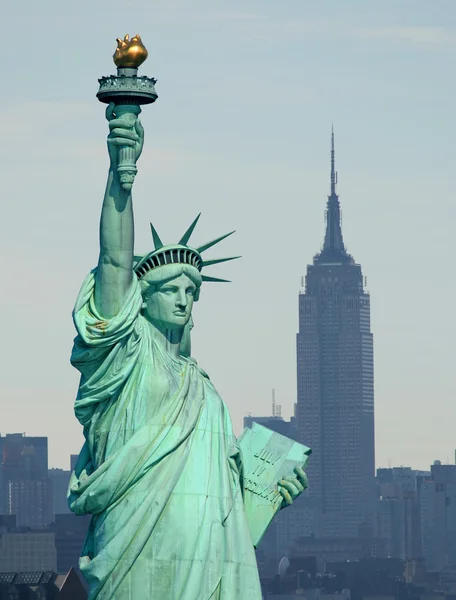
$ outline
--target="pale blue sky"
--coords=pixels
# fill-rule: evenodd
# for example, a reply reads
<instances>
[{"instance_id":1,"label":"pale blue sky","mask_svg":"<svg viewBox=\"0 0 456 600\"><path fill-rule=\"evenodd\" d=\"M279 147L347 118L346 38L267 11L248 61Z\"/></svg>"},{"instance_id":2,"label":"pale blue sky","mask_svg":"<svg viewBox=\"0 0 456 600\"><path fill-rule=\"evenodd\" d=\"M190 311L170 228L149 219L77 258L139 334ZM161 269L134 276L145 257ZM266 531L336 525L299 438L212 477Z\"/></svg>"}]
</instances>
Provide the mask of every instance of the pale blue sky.
<instances>
[{"instance_id":1,"label":"pale blue sky","mask_svg":"<svg viewBox=\"0 0 456 600\"><path fill-rule=\"evenodd\" d=\"M105 109L96 101L97 77L115 72L111 59L117 35L141 33L150 57L141 72L157 77L158 103L143 110L146 144L134 190L138 252L150 250L149 220L153 220L166 242L174 242L199 211L204 212L193 240L202 242L234 228L238 231L211 255L243 254L243 260L213 268L213 274L233 279L232 285L205 286L195 310L194 355L210 375L229 407L238 433L245 413L269 413L273 386L286 417L291 414L296 395L295 340L300 279L322 241L328 180L330 128L334 121L344 235L349 250L362 265L372 297L372 321L375 340L377 466L405 464L425 469L435 458L453 461L455 440L455 327L454 229L456 216L454 190L456 7L454 0L390 0L256 1L97 1L25 0L3 5L0 109L2 205L0 245L3 266L0 433L21 431L50 437L50 465L67 467L69 454L79 451L82 431L72 412L78 378L68 361L74 334L70 312L81 281L97 259L97 229L107 167Z\"/></svg>"}]
</instances>

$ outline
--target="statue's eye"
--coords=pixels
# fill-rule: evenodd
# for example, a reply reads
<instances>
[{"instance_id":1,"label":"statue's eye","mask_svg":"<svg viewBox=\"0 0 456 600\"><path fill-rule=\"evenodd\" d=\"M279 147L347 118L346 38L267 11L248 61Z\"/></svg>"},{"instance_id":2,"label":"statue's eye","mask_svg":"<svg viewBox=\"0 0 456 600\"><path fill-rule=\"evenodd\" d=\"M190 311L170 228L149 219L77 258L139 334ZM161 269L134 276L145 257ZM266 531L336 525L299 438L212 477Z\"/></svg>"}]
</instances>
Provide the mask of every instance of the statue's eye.
<instances>
[{"instance_id":1,"label":"statue's eye","mask_svg":"<svg viewBox=\"0 0 456 600\"><path fill-rule=\"evenodd\" d=\"M195 289L193 288L187 288L186 293L189 295L193 296L195 292Z\"/></svg>"}]
</instances>

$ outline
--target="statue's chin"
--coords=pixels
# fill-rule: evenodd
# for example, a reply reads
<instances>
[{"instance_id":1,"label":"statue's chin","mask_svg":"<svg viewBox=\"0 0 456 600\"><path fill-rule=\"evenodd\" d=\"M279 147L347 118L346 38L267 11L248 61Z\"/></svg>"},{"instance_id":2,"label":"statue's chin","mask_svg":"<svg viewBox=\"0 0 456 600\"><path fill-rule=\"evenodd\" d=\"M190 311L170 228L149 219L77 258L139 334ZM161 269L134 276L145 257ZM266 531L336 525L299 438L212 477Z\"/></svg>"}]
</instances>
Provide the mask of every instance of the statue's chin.
<instances>
[{"instance_id":1,"label":"statue's chin","mask_svg":"<svg viewBox=\"0 0 456 600\"><path fill-rule=\"evenodd\" d=\"M185 323L183 324L165 323L167 324L163 324L164 329L169 332L172 333L181 333L183 332L185 327Z\"/></svg>"},{"instance_id":2,"label":"statue's chin","mask_svg":"<svg viewBox=\"0 0 456 600\"><path fill-rule=\"evenodd\" d=\"M178 334L182 335L186 325L190 319L186 318L179 318L174 321L164 321L153 317L149 315L145 315L148 321L153 325L159 330L166 335L169 334Z\"/></svg>"}]
</instances>

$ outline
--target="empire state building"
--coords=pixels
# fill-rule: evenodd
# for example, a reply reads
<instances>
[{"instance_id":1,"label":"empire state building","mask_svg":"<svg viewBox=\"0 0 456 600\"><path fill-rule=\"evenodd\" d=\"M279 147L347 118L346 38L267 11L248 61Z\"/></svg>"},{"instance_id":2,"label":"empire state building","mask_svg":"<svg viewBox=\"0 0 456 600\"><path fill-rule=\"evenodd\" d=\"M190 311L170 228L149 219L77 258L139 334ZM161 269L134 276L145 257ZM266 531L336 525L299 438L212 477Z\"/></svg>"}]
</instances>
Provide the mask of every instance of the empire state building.
<instances>
[{"instance_id":1,"label":"empire state building","mask_svg":"<svg viewBox=\"0 0 456 600\"><path fill-rule=\"evenodd\" d=\"M300 441L311 447L313 452L307 468L309 483L307 506L305 511L308 515L307 532L318 538L356 538L365 524L372 526L375 505L374 486L375 469L374 428L373 338L370 325L370 295L364 288L361 267L346 250L342 234L339 197L336 192L337 174L335 170L334 133L331 135L331 192L328 198L326 212L326 228L323 247L307 268L304 291L299 294L299 332L297 336L297 422Z\"/></svg>"}]
</instances>

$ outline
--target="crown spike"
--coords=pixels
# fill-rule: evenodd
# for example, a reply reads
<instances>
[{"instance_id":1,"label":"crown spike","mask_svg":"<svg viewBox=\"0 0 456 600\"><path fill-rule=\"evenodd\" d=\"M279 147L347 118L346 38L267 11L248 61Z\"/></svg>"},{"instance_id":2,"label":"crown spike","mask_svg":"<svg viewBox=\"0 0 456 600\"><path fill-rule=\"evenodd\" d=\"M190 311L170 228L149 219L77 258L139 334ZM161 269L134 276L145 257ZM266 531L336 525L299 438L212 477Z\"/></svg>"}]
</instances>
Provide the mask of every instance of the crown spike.
<instances>
[{"instance_id":1,"label":"crown spike","mask_svg":"<svg viewBox=\"0 0 456 600\"><path fill-rule=\"evenodd\" d=\"M236 257L231 257L215 259L208 260L203 262L202 266L203 268L209 266L237 259L241 258L241 256L234 256Z\"/></svg>"},{"instance_id":2,"label":"crown spike","mask_svg":"<svg viewBox=\"0 0 456 600\"><path fill-rule=\"evenodd\" d=\"M190 238L201 215L201 213L198 214L198 215L184 234L178 243L186 246Z\"/></svg>"},{"instance_id":3,"label":"crown spike","mask_svg":"<svg viewBox=\"0 0 456 600\"><path fill-rule=\"evenodd\" d=\"M202 281L207 282L231 282L230 280L222 279L214 277L202 275Z\"/></svg>"},{"instance_id":4,"label":"crown spike","mask_svg":"<svg viewBox=\"0 0 456 600\"><path fill-rule=\"evenodd\" d=\"M158 233L152 223L150 223L153 240L155 248L155 250L157 250L163 247L164 245L159 236Z\"/></svg>"},{"instance_id":5,"label":"crown spike","mask_svg":"<svg viewBox=\"0 0 456 600\"><path fill-rule=\"evenodd\" d=\"M235 230L234 230L216 239L201 246L196 249L198 253L201 253L205 251L218 243L234 233L235 233Z\"/></svg>"}]
</instances>

